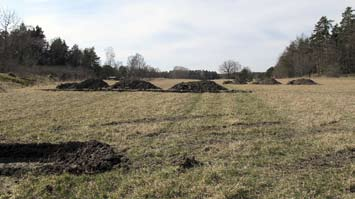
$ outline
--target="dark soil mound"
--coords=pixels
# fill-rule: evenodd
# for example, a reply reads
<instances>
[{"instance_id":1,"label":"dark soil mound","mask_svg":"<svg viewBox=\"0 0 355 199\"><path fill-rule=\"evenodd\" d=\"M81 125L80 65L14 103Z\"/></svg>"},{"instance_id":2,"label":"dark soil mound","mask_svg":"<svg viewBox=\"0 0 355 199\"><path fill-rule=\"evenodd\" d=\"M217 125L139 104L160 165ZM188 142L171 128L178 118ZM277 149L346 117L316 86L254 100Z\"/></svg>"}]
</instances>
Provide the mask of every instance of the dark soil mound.
<instances>
[{"instance_id":1,"label":"dark soil mound","mask_svg":"<svg viewBox=\"0 0 355 199\"><path fill-rule=\"evenodd\" d=\"M175 166L179 166L179 168L184 170L186 169L190 169L196 167L202 166L203 164L194 157L189 157L185 155L184 156L180 158L173 161L173 163Z\"/></svg>"},{"instance_id":2,"label":"dark soil mound","mask_svg":"<svg viewBox=\"0 0 355 199\"><path fill-rule=\"evenodd\" d=\"M90 79L83 81L79 83L71 83L59 84L61 85L57 86L57 89L66 90L79 90L86 89L93 90L97 90L105 88L108 88L109 86L107 83L100 79Z\"/></svg>"},{"instance_id":3,"label":"dark soil mound","mask_svg":"<svg viewBox=\"0 0 355 199\"><path fill-rule=\"evenodd\" d=\"M234 82L234 84L244 85L248 83L249 82L238 79L235 79Z\"/></svg>"},{"instance_id":4,"label":"dark soil mound","mask_svg":"<svg viewBox=\"0 0 355 199\"><path fill-rule=\"evenodd\" d=\"M233 84L234 82L230 80L226 81L224 81L223 84Z\"/></svg>"},{"instance_id":5,"label":"dark soil mound","mask_svg":"<svg viewBox=\"0 0 355 199\"><path fill-rule=\"evenodd\" d=\"M38 168L38 172L43 173L61 173L66 172L74 174L90 174L104 172L112 169L115 165L119 165L122 167L127 166L128 160L121 154L115 153L111 146L95 141L91 141L87 142L72 142L57 144L51 144L47 143L39 144L0 144L0 163L38 162L44 165ZM20 170L29 170L29 168L13 168L13 170L17 172ZM5 173L0 168L0 175L9 175ZM9 172L9 166L5 171Z\"/></svg>"},{"instance_id":6,"label":"dark soil mound","mask_svg":"<svg viewBox=\"0 0 355 199\"><path fill-rule=\"evenodd\" d=\"M310 79L306 79L302 78L303 79L298 79L290 81L288 84L289 85L317 85L317 83Z\"/></svg>"},{"instance_id":7,"label":"dark soil mound","mask_svg":"<svg viewBox=\"0 0 355 199\"><path fill-rule=\"evenodd\" d=\"M162 89L154 85L149 82L148 82L141 80L121 80L121 81L117 83L112 86L113 89L132 90L149 90L160 89L158 90Z\"/></svg>"},{"instance_id":8,"label":"dark soil mound","mask_svg":"<svg viewBox=\"0 0 355 199\"><path fill-rule=\"evenodd\" d=\"M195 82L183 82L176 85L169 89L170 91L185 92L203 93L204 92L217 92L224 91L228 90L224 87L212 81L197 81Z\"/></svg>"},{"instance_id":9,"label":"dark soil mound","mask_svg":"<svg viewBox=\"0 0 355 199\"><path fill-rule=\"evenodd\" d=\"M8 72L8 76L12 77L16 77L16 75L15 74L10 72L9 74Z\"/></svg>"},{"instance_id":10,"label":"dark soil mound","mask_svg":"<svg viewBox=\"0 0 355 199\"><path fill-rule=\"evenodd\" d=\"M109 87L109 85L107 83L100 79L89 79L79 83L76 87L78 89L100 89Z\"/></svg>"},{"instance_id":11,"label":"dark soil mound","mask_svg":"<svg viewBox=\"0 0 355 199\"><path fill-rule=\"evenodd\" d=\"M254 82L254 84L267 85L280 85L281 83L275 79L271 78L267 78L269 79L265 79Z\"/></svg>"},{"instance_id":12,"label":"dark soil mound","mask_svg":"<svg viewBox=\"0 0 355 199\"><path fill-rule=\"evenodd\" d=\"M69 90L76 89L76 88L78 84L79 83L64 83L59 85L55 88L62 90Z\"/></svg>"}]
</instances>

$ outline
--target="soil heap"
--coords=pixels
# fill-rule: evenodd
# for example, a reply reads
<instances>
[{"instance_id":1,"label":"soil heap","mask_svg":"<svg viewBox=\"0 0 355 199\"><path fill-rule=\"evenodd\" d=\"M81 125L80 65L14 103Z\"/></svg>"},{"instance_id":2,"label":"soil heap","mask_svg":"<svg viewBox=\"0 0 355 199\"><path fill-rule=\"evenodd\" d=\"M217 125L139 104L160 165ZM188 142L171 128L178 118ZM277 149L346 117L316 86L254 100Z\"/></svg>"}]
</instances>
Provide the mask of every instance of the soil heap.
<instances>
[{"instance_id":1,"label":"soil heap","mask_svg":"<svg viewBox=\"0 0 355 199\"><path fill-rule=\"evenodd\" d=\"M266 78L268 79L264 79L254 82L253 84L268 85L279 85L283 83L281 83L275 79L273 78Z\"/></svg>"},{"instance_id":2,"label":"soil heap","mask_svg":"<svg viewBox=\"0 0 355 199\"><path fill-rule=\"evenodd\" d=\"M158 87L149 82L141 80L130 80L126 79L128 80L122 80L113 85L111 88L115 89L128 90L160 90L162 89Z\"/></svg>"},{"instance_id":3,"label":"soil heap","mask_svg":"<svg viewBox=\"0 0 355 199\"><path fill-rule=\"evenodd\" d=\"M234 82L230 80L226 80L228 81L224 81L223 84L233 84Z\"/></svg>"},{"instance_id":4,"label":"soil heap","mask_svg":"<svg viewBox=\"0 0 355 199\"><path fill-rule=\"evenodd\" d=\"M99 90L104 88L108 88L109 86L107 83L100 79L88 79L79 83L69 83L61 84L57 86L57 89L64 90L80 90L84 89L95 90Z\"/></svg>"},{"instance_id":5,"label":"soil heap","mask_svg":"<svg viewBox=\"0 0 355 199\"><path fill-rule=\"evenodd\" d=\"M191 92L195 93L212 92L217 92L224 91L228 90L228 89L212 81L198 81L194 82L184 82L177 84L168 90L178 92Z\"/></svg>"},{"instance_id":6,"label":"soil heap","mask_svg":"<svg viewBox=\"0 0 355 199\"><path fill-rule=\"evenodd\" d=\"M111 146L97 141L91 141L87 142L72 142L56 144L45 143L39 144L0 144L0 163L38 162L44 165L37 169L37 172L46 174L55 173L62 173L66 172L74 174L91 174L103 172L111 170L116 165L123 167L127 166L128 160L124 155L116 153ZM11 168L6 170L0 169L0 175L12 175L6 171L11 171ZM16 169L17 173L20 169ZM28 171L28 168L23 170Z\"/></svg>"},{"instance_id":7,"label":"soil heap","mask_svg":"<svg viewBox=\"0 0 355 199\"><path fill-rule=\"evenodd\" d=\"M317 83L310 79L306 79L302 78L303 79L298 79L290 81L288 84L289 85L317 85Z\"/></svg>"}]
</instances>

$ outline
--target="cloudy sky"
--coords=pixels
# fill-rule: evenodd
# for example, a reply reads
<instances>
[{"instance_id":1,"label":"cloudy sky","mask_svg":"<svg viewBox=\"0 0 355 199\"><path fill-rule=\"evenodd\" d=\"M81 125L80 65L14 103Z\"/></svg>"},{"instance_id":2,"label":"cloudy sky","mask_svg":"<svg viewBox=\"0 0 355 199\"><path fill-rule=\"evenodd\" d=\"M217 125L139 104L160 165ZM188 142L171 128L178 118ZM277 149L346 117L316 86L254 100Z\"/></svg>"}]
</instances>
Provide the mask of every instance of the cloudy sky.
<instances>
[{"instance_id":1,"label":"cloudy sky","mask_svg":"<svg viewBox=\"0 0 355 199\"><path fill-rule=\"evenodd\" d=\"M0 0L0 7L16 10L17 14L29 25L39 25L44 29L48 39L60 37L66 40L69 45L76 43L83 47L89 47L94 46L104 61L104 49L110 46L114 48L117 55L117 59L125 63L129 55L139 53L144 56L148 64L164 70L169 70L176 66L185 66L191 69L199 69L218 70L218 66L225 60L232 59L239 61L243 66L248 66L254 71L263 71L276 63L277 59L289 42L303 33L308 36L312 31L314 25L321 16L325 15L334 20L339 22L342 13L347 6L355 7L355 0L214 0L75 0Z\"/></svg>"}]
</instances>

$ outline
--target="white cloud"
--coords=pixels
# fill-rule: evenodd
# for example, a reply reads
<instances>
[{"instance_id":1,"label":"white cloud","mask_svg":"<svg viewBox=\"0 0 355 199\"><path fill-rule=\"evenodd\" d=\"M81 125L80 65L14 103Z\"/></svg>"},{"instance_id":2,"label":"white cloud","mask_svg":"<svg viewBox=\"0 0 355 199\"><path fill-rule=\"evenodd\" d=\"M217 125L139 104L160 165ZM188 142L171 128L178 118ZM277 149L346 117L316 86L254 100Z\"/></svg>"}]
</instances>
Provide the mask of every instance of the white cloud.
<instances>
[{"instance_id":1,"label":"white cloud","mask_svg":"<svg viewBox=\"0 0 355 199\"><path fill-rule=\"evenodd\" d=\"M47 35L51 38L59 36L67 40L69 44L77 43L82 47L95 46L100 54L104 55L103 50L108 46L113 46L120 59L125 62L127 56L138 52L144 55L148 63L164 70L170 69L176 65L183 65L191 68L217 70L220 63L225 59L235 59L257 71L262 71L275 63L278 57L289 42L302 33L310 34L316 22L323 14L338 21L346 6L355 6L355 1L323 0L228 0L181 0L177 1L169 0L104 0L100 1L90 0L73 1L69 0L0 0L0 6L4 4L17 10L28 24L39 25L43 27Z\"/></svg>"}]
</instances>

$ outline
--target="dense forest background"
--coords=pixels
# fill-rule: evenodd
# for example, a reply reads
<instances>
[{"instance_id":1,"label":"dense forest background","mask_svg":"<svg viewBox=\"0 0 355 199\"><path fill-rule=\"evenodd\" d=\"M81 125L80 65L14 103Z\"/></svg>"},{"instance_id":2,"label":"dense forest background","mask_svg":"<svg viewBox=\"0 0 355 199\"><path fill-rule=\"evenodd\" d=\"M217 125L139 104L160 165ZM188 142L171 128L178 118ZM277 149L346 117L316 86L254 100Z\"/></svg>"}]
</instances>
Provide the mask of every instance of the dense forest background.
<instances>
[{"instance_id":1,"label":"dense forest background","mask_svg":"<svg viewBox=\"0 0 355 199\"><path fill-rule=\"evenodd\" d=\"M310 37L302 36L298 38L289 45L280 57L275 67L268 69L277 77L295 77L315 74L320 75L334 76L345 75L355 73L355 16L351 7L348 7L342 15L342 20L338 23L334 24L334 21L329 19L325 16L321 17L315 26L314 30Z\"/></svg>"}]
</instances>

